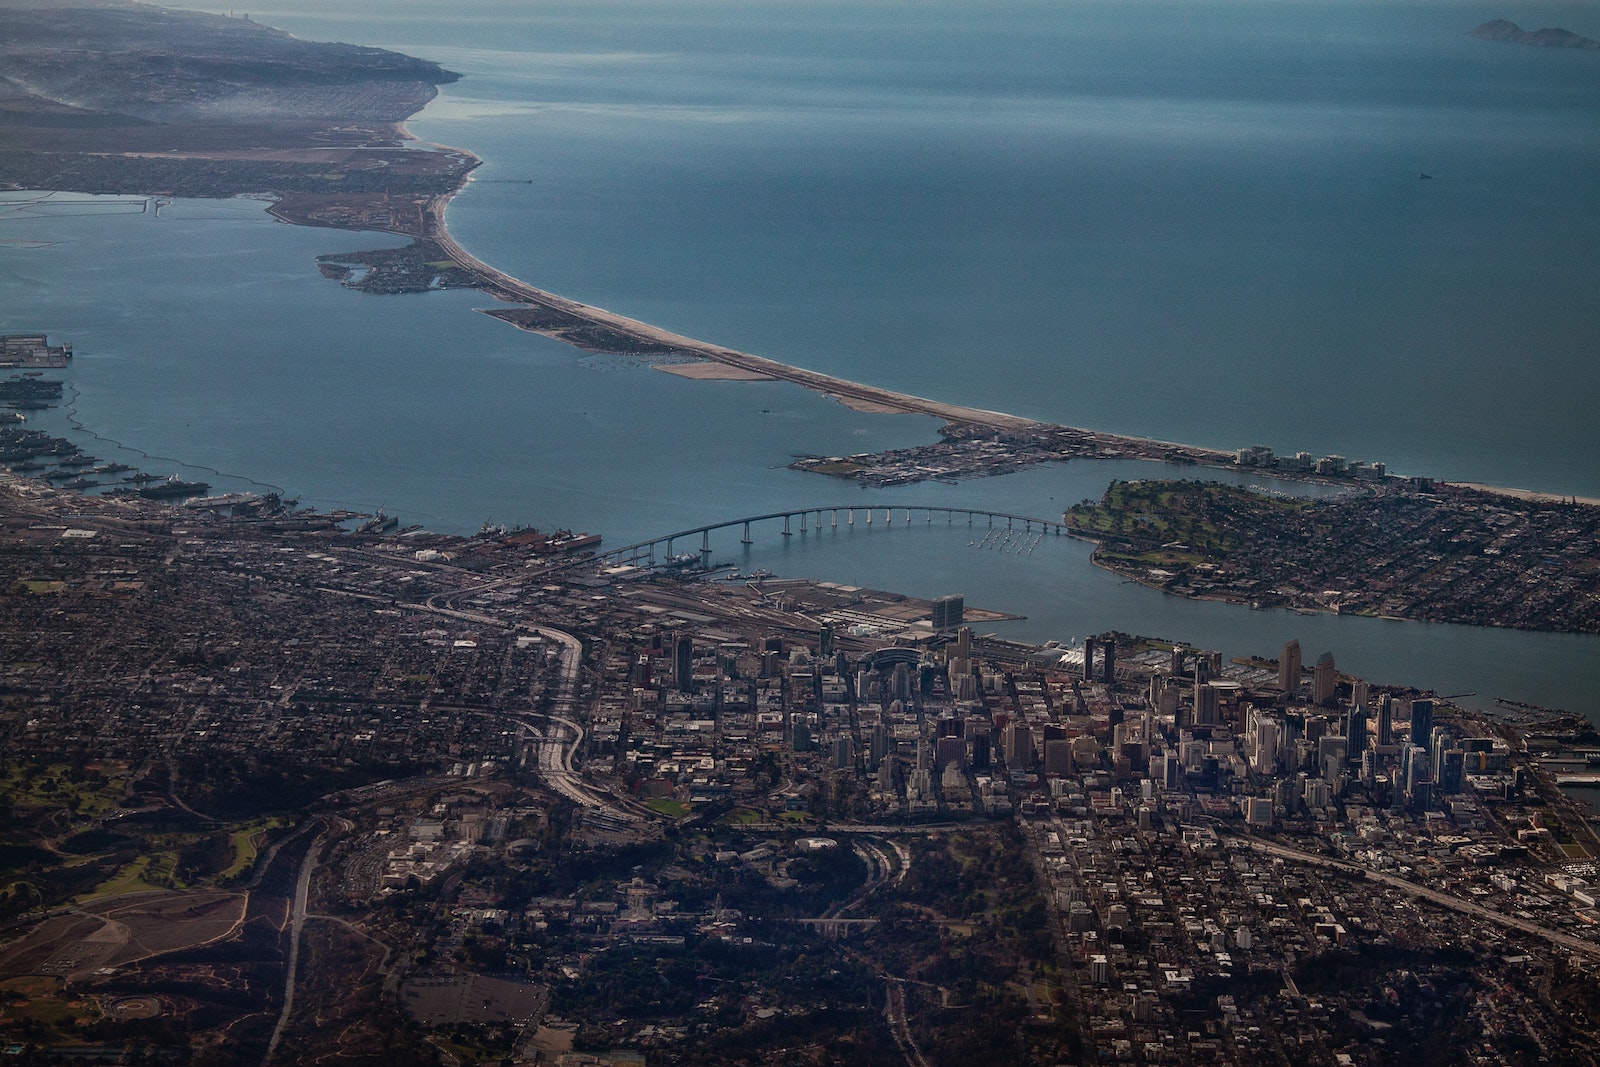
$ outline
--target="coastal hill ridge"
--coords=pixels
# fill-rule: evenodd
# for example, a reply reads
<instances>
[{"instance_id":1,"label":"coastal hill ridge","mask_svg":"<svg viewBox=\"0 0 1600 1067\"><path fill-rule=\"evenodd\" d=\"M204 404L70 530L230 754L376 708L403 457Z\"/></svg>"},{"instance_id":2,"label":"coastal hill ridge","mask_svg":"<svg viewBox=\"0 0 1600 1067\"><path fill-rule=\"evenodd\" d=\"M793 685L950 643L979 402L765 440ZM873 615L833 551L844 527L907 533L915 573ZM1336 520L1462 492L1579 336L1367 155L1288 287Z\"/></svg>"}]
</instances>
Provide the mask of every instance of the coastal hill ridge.
<instances>
[{"instance_id":1,"label":"coastal hill ridge","mask_svg":"<svg viewBox=\"0 0 1600 1067\"><path fill-rule=\"evenodd\" d=\"M1545 28L1534 31L1524 31L1516 24L1506 19L1495 19L1480 25L1471 31L1470 35L1483 40L1497 41L1551 48L1572 48L1588 50L1600 50L1600 42L1560 28Z\"/></svg>"},{"instance_id":2,"label":"coastal hill ridge","mask_svg":"<svg viewBox=\"0 0 1600 1067\"><path fill-rule=\"evenodd\" d=\"M9 126L70 125L115 126L119 117L125 124L209 122L249 123L349 120L400 123L434 96L437 86L460 77L432 62L374 47L304 41L248 18L170 10L125 0L81 0L69 7L32 0L0 0L0 121Z\"/></svg>"}]
</instances>

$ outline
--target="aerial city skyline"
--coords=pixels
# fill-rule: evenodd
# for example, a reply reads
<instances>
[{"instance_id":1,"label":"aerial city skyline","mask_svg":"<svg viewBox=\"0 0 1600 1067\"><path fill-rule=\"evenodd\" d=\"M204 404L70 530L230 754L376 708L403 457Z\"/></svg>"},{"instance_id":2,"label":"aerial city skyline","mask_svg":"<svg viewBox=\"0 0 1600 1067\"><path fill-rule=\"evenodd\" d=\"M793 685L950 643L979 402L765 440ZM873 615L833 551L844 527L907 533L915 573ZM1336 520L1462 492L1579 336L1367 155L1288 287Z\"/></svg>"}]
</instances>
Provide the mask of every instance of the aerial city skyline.
<instances>
[{"instance_id":1,"label":"aerial city skyline","mask_svg":"<svg viewBox=\"0 0 1600 1067\"><path fill-rule=\"evenodd\" d=\"M1600 669L1600 470L1592 461L1597 93L1587 13L1318 5L845 5L811 11L618 2L580 11L486 5L447 20L425 6L297 5L247 14L10 1L0 51L15 134L0 149L4 583L0 1043L18 1057L150 1055L175 1062L886 1063L1592 1062L1595 889L1593 678Z\"/></svg>"}]
</instances>

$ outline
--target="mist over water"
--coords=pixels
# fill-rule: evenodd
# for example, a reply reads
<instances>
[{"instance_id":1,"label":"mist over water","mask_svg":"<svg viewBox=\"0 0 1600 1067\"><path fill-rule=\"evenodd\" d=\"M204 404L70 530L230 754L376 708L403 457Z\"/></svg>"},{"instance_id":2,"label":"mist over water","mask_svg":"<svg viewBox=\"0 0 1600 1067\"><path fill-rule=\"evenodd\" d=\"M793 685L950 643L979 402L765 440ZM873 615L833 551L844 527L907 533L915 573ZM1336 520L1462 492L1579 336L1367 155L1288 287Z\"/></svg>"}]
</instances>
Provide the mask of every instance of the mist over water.
<instances>
[{"instance_id":1,"label":"mist over water","mask_svg":"<svg viewBox=\"0 0 1600 1067\"><path fill-rule=\"evenodd\" d=\"M465 74L409 126L419 137L469 148L486 161L448 213L453 234L483 260L542 287L699 337L875 385L1056 421L1223 447L1254 443L1386 461L1396 470L1600 497L1594 422L1600 379L1600 56L1477 42L1465 32L1493 16L1600 37L1593 5L1436 3L755 3L439 4L296 1L251 14L304 36L396 47ZM314 256L393 240L272 224L254 203L185 203L151 218L0 215L0 238L47 240L49 248L0 247L0 315L7 329L44 329L77 345L78 416L88 428L145 450L281 486L311 502L376 506L437 528L472 529L485 520L597 529L613 544L750 513L854 499L977 506L1049 518L1116 477L1161 474L1155 465L1071 464L1004 478L872 493L783 468L794 454L863 452L932 440L931 419L860 415L786 385L688 382L516 332L471 311L489 301L470 292L386 299L350 293L316 276ZM1592 710L1600 643L1591 639L1264 612L1168 599L1087 565L1088 546L1061 540L1006 554L927 527L718 547L739 564L970 601L1030 617L1001 631L1041 641L1119 628L1271 656L1289 636L1369 677Z\"/></svg>"},{"instance_id":2,"label":"mist over water","mask_svg":"<svg viewBox=\"0 0 1600 1067\"><path fill-rule=\"evenodd\" d=\"M1490 45L1465 35L1482 13L1471 5L1120 3L836 5L744 16L728 5L612 5L592 19L539 18L510 24L488 51L463 44L434 53L470 75L414 125L420 136L467 139L489 162L450 215L458 236L492 261L584 299L720 342L878 384L1051 420L1226 447L1255 442L1387 461L1395 469L1577 493L1600 490L1587 422L1600 396L1600 182L1600 76L1594 56ZM1595 10L1575 7L1548 16L1584 26Z\"/></svg>"}]
</instances>

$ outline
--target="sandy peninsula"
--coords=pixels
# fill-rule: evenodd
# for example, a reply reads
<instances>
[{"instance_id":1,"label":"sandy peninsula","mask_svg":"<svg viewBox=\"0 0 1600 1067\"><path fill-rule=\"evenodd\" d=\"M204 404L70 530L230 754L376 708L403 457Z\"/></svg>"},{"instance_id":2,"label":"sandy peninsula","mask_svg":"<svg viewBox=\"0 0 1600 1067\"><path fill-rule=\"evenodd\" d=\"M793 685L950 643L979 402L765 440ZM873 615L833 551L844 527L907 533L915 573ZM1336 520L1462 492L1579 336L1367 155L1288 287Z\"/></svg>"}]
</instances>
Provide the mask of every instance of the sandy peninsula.
<instances>
[{"instance_id":1,"label":"sandy peninsula","mask_svg":"<svg viewBox=\"0 0 1600 1067\"><path fill-rule=\"evenodd\" d=\"M526 331L544 334L586 350L659 360L661 371L699 380L790 381L862 412L925 415L943 421L942 441L878 463L818 459L826 473L847 468L878 483L1000 473L1033 463L1072 458L1136 458L1233 468L1233 452L1078 428L928 398L830 375L687 336L541 289L477 259L451 236L445 218L448 204L468 183L480 160L466 149L417 142L402 124L459 76L430 62L380 49L303 41L252 20L165 9L126 0L87 0L68 11L43 0L0 0L12 33L0 37L0 188L197 197L271 194L275 218L294 224L394 233L414 239L408 248L323 258L322 272L347 284L393 293L464 287L482 290L503 305L480 310ZM1536 501L1565 498L1476 485L1484 491Z\"/></svg>"}]
</instances>

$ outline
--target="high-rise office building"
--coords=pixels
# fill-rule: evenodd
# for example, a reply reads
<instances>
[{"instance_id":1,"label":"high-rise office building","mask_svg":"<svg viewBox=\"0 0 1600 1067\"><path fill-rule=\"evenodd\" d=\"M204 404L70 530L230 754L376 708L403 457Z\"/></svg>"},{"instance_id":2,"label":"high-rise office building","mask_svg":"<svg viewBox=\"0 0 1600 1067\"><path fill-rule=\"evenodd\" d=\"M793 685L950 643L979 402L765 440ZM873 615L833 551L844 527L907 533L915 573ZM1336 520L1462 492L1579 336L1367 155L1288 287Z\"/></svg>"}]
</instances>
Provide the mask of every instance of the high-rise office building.
<instances>
[{"instance_id":1,"label":"high-rise office building","mask_svg":"<svg viewBox=\"0 0 1600 1067\"><path fill-rule=\"evenodd\" d=\"M1463 789L1465 772L1465 752L1458 748L1450 748L1442 752L1439 766L1438 781L1438 792L1443 795L1455 795L1461 793Z\"/></svg>"},{"instance_id":2,"label":"high-rise office building","mask_svg":"<svg viewBox=\"0 0 1600 1067\"><path fill-rule=\"evenodd\" d=\"M1300 645L1297 639L1292 639L1283 646L1279 659L1279 687L1286 692L1292 692L1298 689L1301 683L1302 666L1302 655Z\"/></svg>"},{"instance_id":3,"label":"high-rise office building","mask_svg":"<svg viewBox=\"0 0 1600 1067\"><path fill-rule=\"evenodd\" d=\"M1368 733L1367 723L1368 719L1365 707L1361 705L1351 707L1345 718L1345 731L1348 741L1348 751L1350 760L1360 760L1367 749Z\"/></svg>"},{"instance_id":4,"label":"high-rise office building","mask_svg":"<svg viewBox=\"0 0 1600 1067\"><path fill-rule=\"evenodd\" d=\"M1429 762L1432 777L1435 782L1439 781L1439 774L1443 752L1453 746L1453 736L1447 728L1441 727L1432 730L1428 744Z\"/></svg>"},{"instance_id":5,"label":"high-rise office building","mask_svg":"<svg viewBox=\"0 0 1600 1067\"><path fill-rule=\"evenodd\" d=\"M693 691L693 645L690 636L684 635L678 637L675 644L675 670L674 681L679 691L686 692Z\"/></svg>"},{"instance_id":6,"label":"high-rise office building","mask_svg":"<svg viewBox=\"0 0 1600 1067\"><path fill-rule=\"evenodd\" d=\"M1428 750L1432 737L1434 702L1429 699L1416 699L1411 702L1409 744Z\"/></svg>"},{"instance_id":7,"label":"high-rise office building","mask_svg":"<svg viewBox=\"0 0 1600 1067\"><path fill-rule=\"evenodd\" d=\"M1045 755L1044 769L1046 776L1063 777L1073 774L1072 741L1067 739L1047 739L1044 744Z\"/></svg>"},{"instance_id":8,"label":"high-rise office building","mask_svg":"<svg viewBox=\"0 0 1600 1067\"><path fill-rule=\"evenodd\" d=\"M1023 770L1031 768L1033 761L1033 741L1031 732L1027 724L1019 722L1013 722L1006 727L1003 737L1003 749L1008 768L1014 770Z\"/></svg>"},{"instance_id":9,"label":"high-rise office building","mask_svg":"<svg viewBox=\"0 0 1600 1067\"><path fill-rule=\"evenodd\" d=\"M1403 751L1402 781L1404 795L1416 810L1426 810L1432 797L1424 786L1431 785L1431 775L1427 750L1418 745L1408 745Z\"/></svg>"},{"instance_id":10,"label":"high-rise office building","mask_svg":"<svg viewBox=\"0 0 1600 1067\"><path fill-rule=\"evenodd\" d=\"M895 761L891 759L884 759L877 766L877 784L879 789L884 792L891 792L893 787Z\"/></svg>"},{"instance_id":11,"label":"high-rise office building","mask_svg":"<svg viewBox=\"0 0 1600 1067\"><path fill-rule=\"evenodd\" d=\"M1339 735L1327 735L1318 740L1317 753L1317 774L1329 782L1336 782L1342 772L1349 755L1348 739Z\"/></svg>"},{"instance_id":12,"label":"high-rise office building","mask_svg":"<svg viewBox=\"0 0 1600 1067\"><path fill-rule=\"evenodd\" d=\"M881 721L873 724L870 734L869 751L870 768L876 770L889 753L890 749L890 740L888 730Z\"/></svg>"},{"instance_id":13,"label":"high-rise office building","mask_svg":"<svg viewBox=\"0 0 1600 1067\"><path fill-rule=\"evenodd\" d=\"M1253 734L1253 758L1257 770L1265 774L1275 774L1279 769L1281 745L1281 727L1278 721L1268 718L1262 718L1255 723Z\"/></svg>"},{"instance_id":14,"label":"high-rise office building","mask_svg":"<svg viewBox=\"0 0 1600 1067\"><path fill-rule=\"evenodd\" d=\"M939 597L932 601L932 625L935 630L953 629L962 625L964 612L964 598L960 595L953 594Z\"/></svg>"},{"instance_id":15,"label":"high-rise office building","mask_svg":"<svg viewBox=\"0 0 1600 1067\"><path fill-rule=\"evenodd\" d=\"M1318 706L1333 703L1337 688L1337 674L1333 655L1329 652L1324 652L1319 658L1314 668L1312 700Z\"/></svg>"}]
</instances>

